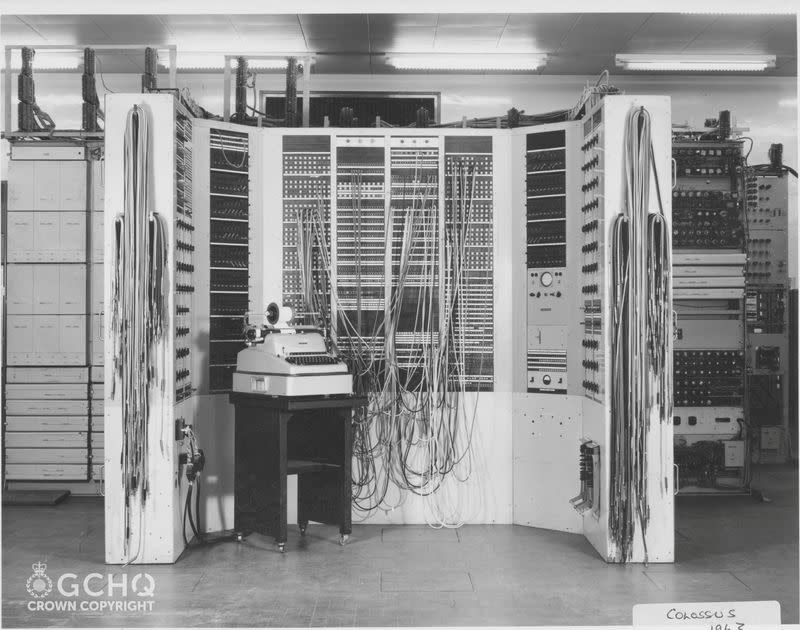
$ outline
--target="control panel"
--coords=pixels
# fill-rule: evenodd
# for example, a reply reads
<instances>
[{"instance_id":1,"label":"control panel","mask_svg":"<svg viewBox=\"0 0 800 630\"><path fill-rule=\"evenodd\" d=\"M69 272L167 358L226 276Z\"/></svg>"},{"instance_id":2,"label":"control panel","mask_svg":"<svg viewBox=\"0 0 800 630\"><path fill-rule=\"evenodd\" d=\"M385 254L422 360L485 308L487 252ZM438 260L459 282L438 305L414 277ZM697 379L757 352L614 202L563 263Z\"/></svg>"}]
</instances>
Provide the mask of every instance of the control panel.
<instances>
[{"instance_id":1,"label":"control panel","mask_svg":"<svg viewBox=\"0 0 800 630\"><path fill-rule=\"evenodd\" d=\"M764 463L780 463L787 459L789 447L788 436L789 410L787 381L789 359L788 282L788 177L781 171L750 170L746 176L747 254L745 314L746 344L746 367L748 375L748 415L750 424L757 430L758 460Z\"/></svg>"},{"instance_id":2,"label":"control panel","mask_svg":"<svg viewBox=\"0 0 800 630\"><path fill-rule=\"evenodd\" d=\"M531 392L565 394L568 387L567 371L568 363L567 350L569 333L568 322L569 313L566 287L567 251L567 140L565 130L531 133L526 136L526 161L527 333L527 390Z\"/></svg>"},{"instance_id":3,"label":"control panel","mask_svg":"<svg viewBox=\"0 0 800 630\"><path fill-rule=\"evenodd\" d=\"M677 317L673 356L675 461L680 470L680 487L684 493L720 490L715 480L719 475L731 476L723 490L744 491L747 481L743 456L733 470L725 470L724 462L727 442L734 439L741 448L747 448L745 417L746 388L744 307L746 248L749 238L745 218L746 205L741 140L721 140L690 134L673 137L673 156L676 167L676 184L673 193L673 307Z\"/></svg>"}]
</instances>

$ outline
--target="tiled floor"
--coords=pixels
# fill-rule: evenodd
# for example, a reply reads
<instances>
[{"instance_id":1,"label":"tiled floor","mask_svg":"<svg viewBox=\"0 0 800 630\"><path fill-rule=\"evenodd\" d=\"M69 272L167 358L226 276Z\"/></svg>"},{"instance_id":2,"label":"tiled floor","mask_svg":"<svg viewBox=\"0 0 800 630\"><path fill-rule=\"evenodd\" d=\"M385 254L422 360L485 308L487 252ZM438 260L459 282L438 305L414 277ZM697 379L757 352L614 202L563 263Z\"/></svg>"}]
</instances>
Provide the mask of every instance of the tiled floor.
<instances>
[{"instance_id":1,"label":"tiled floor","mask_svg":"<svg viewBox=\"0 0 800 630\"><path fill-rule=\"evenodd\" d=\"M3 626L416 626L590 624L630 624L632 605L644 602L777 599L781 604L783 623L798 623L798 493L796 468L772 468L759 471L754 482L773 501L760 504L747 497L678 498L675 565L607 566L581 536L515 526L468 526L458 530L434 530L422 527L355 526L349 546L340 548L336 528L311 525L304 541L292 527L286 554L278 554L269 539L253 535L243 544L228 543L188 551L175 566L147 566L157 582L152 613L29 612L26 585L33 562L44 560L52 577L69 571L83 576L91 572L135 575L144 568L103 566L103 514L100 500L74 498L56 508L3 508Z\"/></svg>"}]
</instances>

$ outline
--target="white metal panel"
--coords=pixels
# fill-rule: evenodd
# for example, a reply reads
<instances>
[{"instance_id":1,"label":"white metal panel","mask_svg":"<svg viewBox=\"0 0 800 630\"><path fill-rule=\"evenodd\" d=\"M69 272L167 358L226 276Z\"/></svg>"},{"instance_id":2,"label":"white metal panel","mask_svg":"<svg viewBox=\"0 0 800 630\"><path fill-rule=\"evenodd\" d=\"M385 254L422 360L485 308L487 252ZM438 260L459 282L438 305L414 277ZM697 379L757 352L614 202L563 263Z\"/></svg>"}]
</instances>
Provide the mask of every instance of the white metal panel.
<instances>
[{"instance_id":1,"label":"white metal panel","mask_svg":"<svg viewBox=\"0 0 800 630\"><path fill-rule=\"evenodd\" d=\"M11 383L6 385L6 396L7 400L80 400L86 398L88 392L86 384L17 384Z\"/></svg>"},{"instance_id":2,"label":"white metal panel","mask_svg":"<svg viewBox=\"0 0 800 630\"><path fill-rule=\"evenodd\" d=\"M569 532L582 532L582 519L568 501L578 493L580 484L578 480L582 411L582 397L576 396L519 393L512 396L513 406L514 523L517 524Z\"/></svg>"},{"instance_id":3,"label":"white metal panel","mask_svg":"<svg viewBox=\"0 0 800 630\"><path fill-rule=\"evenodd\" d=\"M59 312L63 314L77 314L86 312L86 265L59 265Z\"/></svg>"},{"instance_id":4,"label":"white metal panel","mask_svg":"<svg viewBox=\"0 0 800 630\"><path fill-rule=\"evenodd\" d=\"M59 195L60 209L65 211L74 210L86 210L87 206L86 185L87 181L86 162L82 161L59 161L60 169L60 191Z\"/></svg>"},{"instance_id":5,"label":"white metal panel","mask_svg":"<svg viewBox=\"0 0 800 630\"><path fill-rule=\"evenodd\" d=\"M34 166L33 162L16 161L12 159L8 164L8 207L9 211L29 211L34 209Z\"/></svg>"},{"instance_id":6,"label":"white metal panel","mask_svg":"<svg viewBox=\"0 0 800 630\"><path fill-rule=\"evenodd\" d=\"M7 318L7 358L9 365L21 365L32 364L34 356L33 349L34 324L32 315L9 315Z\"/></svg>"},{"instance_id":7,"label":"white metal panel","mask_svg":"<svg viewBox=\"0 0 800 630\"><path fill-rule=\"evenodd\" d=\"M18 264L10 264L7 268L6 305L7 313L12 314L31 314L35 311L33 305L34 299L34 265Z\"/></svg>"},{"instance_id":8,"label":"white metal panel","mask_svg":"<svg viewBox=\"0 0 800 630\"><path fill-rule=\"evenodd\" d=\"M69 212L62 214L61 223L61 235L60 248L62 251L61 257L66 262L77 262L85 260L86 252L86 213Z\"/></svg>"},{"instance_id":9,"label":"white metal panel","mask_svg":"<svg viewBox=\"0 0 800 630\"><path fill-rule=\"evenodd\" d=\"M88 434L85 432L63 431L28 431L18 432L6 431L6 448L82 448L86 447L88 440Z\"/></svg>"},{"instance_id":10,"label":"white metal panel","mask_svg":"<svg viewBox=\"0 0 800 630\"><path fill-rule=\"evenodd\" d=\"M34 266L34 313L55 315L60 313L60 293L61 289L60 278L60 265L53 265L41 264Z\"/></svg>"},{"instance_id":11,"label":"white metal panel","mask_svg":"<svg viewBox=\"0 0 800 630\"><path fill-rule=\"evenodd\" d=\"M79 464L88 465L88 448L8 448L6 451L6 460L7 464L30 464L34 463L51 464L65 463L66 464Z\"/></svg>"},{"instance_id":12,"label":"white metal panel","mask_svg":"<svg viewBox=\"0 0 800 630\"><path fill-rule=\"evenodd\" d=\"M75 145L56 145L41 143L24 143L12 145L11 152L12 160L43 161L83 160L85 157L85 151L84 147Z\"/></svg>"},{"instance_id":13,"label":"white metal panel","mask_svg":"<svg viewBox=\"0 0 800 630\"><path fill-rule=\"evenodd\" d=\"M60 344L61 322L59 317L55 315L34 316L34 328L33 351L42 358L45 363L62 363L56 358L60 352Z\"/></svg>"},{"instance_id":14,"label":"white metal panel","mask_svg":"<svg viewBox=\"0 0 800 630\"><path fill-rule=\"evenodd\" d=\"M5 468L5 476L7 480L45 480L56 481L79 480L86 479L87 470L87 466L82 464L42 464L8 463Z\"/></svg>"},{"instance_id":15,"label":"white metal panel","mask_svg":"<svg viewBox=\"0 0 800 630\"><path fill-rule=\"evenodd\" d=\"M89 404L88 400L10 400L6 402L7 415L27 416L25 415L38 416L57 416L64 415L87 416L89 411Z\"/></svg>"},{"instance_id":16,"label":"white metal panel","mask_svg":"<svg viewBox=\"0 0 800 630\"><path fill-rule=\"evenodd\" d=\"M60 318L60 345L59 349L66 354L71 355L80 355L81 362L85 362L86 335L86 318L82 316L64 316Z\"/></svg>"},{"instance_id":17,"label":"white metal panel","mask_svg":"<svg viewBox=\"0 0 800 630\"><path fill-rule=\"evenodd\" d=\"M55 416L7 416L6 421L6 431L75 431L86 432L89 428L89 420L88 416L72 416L59 415Z\"/></svg>"},{"instance_id":18,"label":"white metal panel","mask_svg":"<svg viewBox=\"0 0 800 630\"><path fill-rule=\"evenodd\" d=\"M34 247L34 212L10 212L8 215L7 258L8 262L28 262L32 260L30 254Z\"/></svg>"},{"instance_id":19,"label":"white metal panel","mask_svg":"<svg viewBox=\"0 0 800 630\"><path fill-rule=\"evenodd\" d=\"M42 367L22 368L18 367L16 368L8 368L6 374L7 383L87 383L87 368L55 367Z\"/></svg>"},{"instance_id":20,"label":"white metal panel","mask_svg":"<svg viewBox=\"0 0 800 630\"><path fill-rule=\"evenodd\" d=\"M46 211L53 211L60 210L60 163L57 161L48 161L38 160L34 162L34 205L33 210Z\"/></svg>"},{"instance_id":21,"label":"white metal panel","mask_svg":"<svg viewBox=\"0 0 800 630\"><path fill-rule=\"evenodd\" d=\"M34 236L33 251L31 253L31 260L40 261L56 262L61 260L60 254L62 249L61 245L62 241L61 234L61 214L53 212L36 212L34 215Z\"/></svg>"}]
</instances>

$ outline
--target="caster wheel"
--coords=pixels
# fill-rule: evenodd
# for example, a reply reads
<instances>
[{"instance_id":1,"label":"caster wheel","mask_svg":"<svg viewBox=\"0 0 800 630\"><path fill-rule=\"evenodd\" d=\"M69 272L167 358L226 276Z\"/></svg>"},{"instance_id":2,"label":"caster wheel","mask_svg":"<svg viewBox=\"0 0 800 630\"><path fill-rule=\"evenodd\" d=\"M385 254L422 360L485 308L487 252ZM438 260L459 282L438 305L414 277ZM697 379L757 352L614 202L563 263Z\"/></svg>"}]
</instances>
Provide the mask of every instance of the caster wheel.
<instances>
[{"instance_id":1,"label":"caster wheel","mask_svg":"<svg viewBox=\"0 0 800 630\"><path fill-rule=\"evenodd\" d=\"M244 538L242 532L238 532L235 534L235 538L236 542L240 543L244 541L243 540Z\"/></svg>"},{"instance_id":2,"label":"caster wheel","mask_svg":"<svg viewBox=\"0 0 800 630\"><path fill-rule=\"evenodd\" d=\"M285 551L285 543L278 543L277 545L279 553L284 553Z\"/></svg>"},{"instance_id":3,"label":"caster wheel","mask_svg":"<svg viewBox=\"0 0 800 630\"><path fill-rule=\"evenodd\" d=\"M340 534L339 541L340 546L345 546L349 540L350 536L347 534Z\"/></svg>"}]
</instances>

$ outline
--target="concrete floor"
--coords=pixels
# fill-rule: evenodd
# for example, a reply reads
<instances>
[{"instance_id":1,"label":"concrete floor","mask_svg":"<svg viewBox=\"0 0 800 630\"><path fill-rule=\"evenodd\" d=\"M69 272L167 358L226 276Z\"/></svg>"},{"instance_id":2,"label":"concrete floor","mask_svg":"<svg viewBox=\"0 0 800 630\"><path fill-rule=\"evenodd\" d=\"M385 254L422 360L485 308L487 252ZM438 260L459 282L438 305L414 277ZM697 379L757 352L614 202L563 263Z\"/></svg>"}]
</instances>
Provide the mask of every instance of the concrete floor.
<instances>
[{"instance_id":1,"label":"concrete floor","mask_svg":"<svg viewBox=\"0 0 800 630\"><path fill-rule=\"evenodd\" d=\"M632 605L645 602L779 600L783 623L798 623L798 492L796 468L771 468L758 471L753 483L773 501L761 504L748 497L679 498L677 504L676 565L610 566L603 563L582 536L514 526L466 526L458 530L438 531L423 527L355 526L349 546L339 547L337 528L311 525L304 541L292 527L286 553L281 556L270 540L254 535L243 544L227 543L187 551L175 566L111 568L116 576L147 570L156 580L153 613L93 613L29 612L26 585L34 561L47 561L47 573L54 578L67 571L83 576L91 572L107 573L110 568L103 565L103 516L101 499L73 499L55 508L3 508L3 627L58 626L429 626L574 624L579 625L630 624Z\"/></svg>"}]
</instances>

